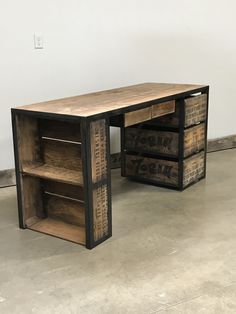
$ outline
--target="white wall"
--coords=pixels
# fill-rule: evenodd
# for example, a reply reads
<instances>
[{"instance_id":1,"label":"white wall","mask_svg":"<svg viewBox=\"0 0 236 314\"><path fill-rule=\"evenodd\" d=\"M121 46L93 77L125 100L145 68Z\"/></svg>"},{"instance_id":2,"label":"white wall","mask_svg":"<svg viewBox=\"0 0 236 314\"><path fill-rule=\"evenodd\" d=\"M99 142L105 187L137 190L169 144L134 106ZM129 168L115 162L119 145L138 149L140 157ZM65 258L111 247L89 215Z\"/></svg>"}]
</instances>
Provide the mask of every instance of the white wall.
<instances>
[{"instance_id":1,"label":"white wall","mask_svg":"<svg viewBox=\"0 0 236 314\"><path fill-rule=\"evenodd\" d=\"M236 109L234 92L236 79L236 43L235 39L236 27L235 16L236 2L232 0L219 1L215 0L200 0L196 1L182 0L135 0L34 0L0 0L0 104L1 108L0 123L0 169L13 168L13 158L11 134L10 107L88 92L147 81L210 84L211 89L209 137L213 138L236 133L235 117ZM33 50L33 36L34 32L44 33L45 50ZM113 131L112 151L118 151L118 140Z\"/></svg>"}]
</instances>

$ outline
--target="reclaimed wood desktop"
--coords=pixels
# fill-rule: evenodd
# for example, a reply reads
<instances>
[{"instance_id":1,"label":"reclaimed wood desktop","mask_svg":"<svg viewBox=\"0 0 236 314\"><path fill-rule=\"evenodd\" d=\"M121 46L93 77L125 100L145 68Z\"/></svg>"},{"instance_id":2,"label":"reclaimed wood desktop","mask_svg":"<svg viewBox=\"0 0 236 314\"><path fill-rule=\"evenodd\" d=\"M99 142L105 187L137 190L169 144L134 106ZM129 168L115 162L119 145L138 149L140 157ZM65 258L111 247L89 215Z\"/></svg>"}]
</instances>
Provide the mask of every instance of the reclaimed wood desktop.
<instances>
[{"instance_id":1,"label":"reclaimed wood desktop","mask_svg":"<svg viewBox=\"0 0 236 314\"><path fill-rule=\"evenodd\" d=\"M137 85L104 91L24 106L12 109L12 118L17 184L19 222L20 228L27 228L41 232L84 245L90 249L101 243L112 235L110 148L109 125L121 127L122 140L121 149L122 157L121 167L123 176L128 176L149 183L175 188L180 190L205 177L208 92L210 87L203 85L152 83L145 83ZM169 155L165 155L157 143L148 146L141 141L137 143L137 148L130 139L139 130L143 130L142 137L148 136L155 139L154 130L160 132L168 132L169 136L175 136L175 147L170 147ZM163 175L160 170L162 166L158 165L158 172L154 168L156 159L168 165ZM141 173L131 168L142 155ZM184 148L184 144L187 140L189 131L193 142L190 138L191 145ZM204 109L199 110L199 100ZM195 127L201 122L201 130ZM172 177L170 172L173 166L174 172ZM156 119L166 116L167 120ZM149 173L142 171L146 169L151 169ZM153 130L153 120L157 121ZM187 107L191 108L187 116ZM184 160L188 153L189 159ZM196 169L190 173L191 168ZM194 107L195 113L191 113Z\"/></svg>"}]
</instances>

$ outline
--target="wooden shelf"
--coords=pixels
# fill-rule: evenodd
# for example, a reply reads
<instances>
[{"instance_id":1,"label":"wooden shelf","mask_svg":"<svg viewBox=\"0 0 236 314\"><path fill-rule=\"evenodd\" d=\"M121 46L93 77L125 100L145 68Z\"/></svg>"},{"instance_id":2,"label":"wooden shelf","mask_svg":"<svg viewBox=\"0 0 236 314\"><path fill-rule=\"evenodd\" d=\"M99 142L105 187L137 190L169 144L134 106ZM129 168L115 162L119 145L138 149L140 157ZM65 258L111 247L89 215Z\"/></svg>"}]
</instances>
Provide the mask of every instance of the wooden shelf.
<instances>
[{"instance_id":1,"label":"wooden shelf","mask_svg":"<svg viewBox=\"0 0 236 314\"><path fill-rule=\"evenodd\" d=\"M82 171L78 171L62 168L52 166L45 164L41 164L34 162L35 163L31 163L23 165L23 174L25 174L29 175L46 179L54 180L60 182L76 185L83 186L83 180Z\"/></svg>"},{"instance_id":2,"label":"wooden shelf","mask_svg":"<svg viewBox=\"0 0 236 314\"><path fill-rule=\"evenodd\" d=\"M38 222L37 222L30 226L28 226L29 229L47 234L73 242L81 244L85 244L85 228L71 224L66 223L62 221L48 218L43 218L45 219L38 219Z\"/></svg>"}]
</instances>

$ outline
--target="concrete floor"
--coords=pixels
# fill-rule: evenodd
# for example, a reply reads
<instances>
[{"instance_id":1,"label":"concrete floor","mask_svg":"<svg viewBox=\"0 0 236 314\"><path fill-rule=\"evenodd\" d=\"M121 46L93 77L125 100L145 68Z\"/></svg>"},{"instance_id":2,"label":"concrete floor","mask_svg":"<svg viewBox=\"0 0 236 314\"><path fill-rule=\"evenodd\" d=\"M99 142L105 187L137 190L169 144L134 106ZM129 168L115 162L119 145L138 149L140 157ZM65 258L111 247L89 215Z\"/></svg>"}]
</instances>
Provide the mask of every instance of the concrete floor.
<instances>
[{"instance_id":1,"label":"concrete floor","mask_svg":"<svg viewBox=\"0 0 236 314\"><path fill-rule=\"evenodd\" d=\"M15 187L0 189L0 314L57 313L65 314L74 313L88 314L113 313L157 314L176 313L221 313L236 313L236 149L208 154L208 175L207 180L202 181L182 193L129 181L119 176L119 170L113 171L113 237L95 249L90 251L78 245L28 230L18 230Z\"/></svg>"}]
</instances>

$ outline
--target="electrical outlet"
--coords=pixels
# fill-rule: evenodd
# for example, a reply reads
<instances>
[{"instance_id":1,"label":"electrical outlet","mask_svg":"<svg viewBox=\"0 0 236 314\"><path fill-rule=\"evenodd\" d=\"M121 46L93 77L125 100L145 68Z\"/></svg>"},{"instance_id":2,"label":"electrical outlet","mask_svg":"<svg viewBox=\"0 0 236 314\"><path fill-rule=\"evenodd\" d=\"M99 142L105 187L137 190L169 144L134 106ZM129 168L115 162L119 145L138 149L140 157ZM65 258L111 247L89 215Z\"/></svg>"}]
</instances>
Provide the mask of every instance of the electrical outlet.
<instances>
[{"instance_id":1,"label":"electrical outlet","mask_svg":"<svg viewBox=\"0 0 236 314\"><path fill-rule=\"evenodd\" d=\"M37 49L43 49L44 47L43 37L42 34L38 33L35 33L34 36L34 48Z\"/></svg>"}]
</instances>

